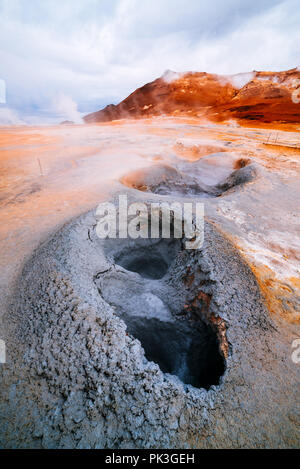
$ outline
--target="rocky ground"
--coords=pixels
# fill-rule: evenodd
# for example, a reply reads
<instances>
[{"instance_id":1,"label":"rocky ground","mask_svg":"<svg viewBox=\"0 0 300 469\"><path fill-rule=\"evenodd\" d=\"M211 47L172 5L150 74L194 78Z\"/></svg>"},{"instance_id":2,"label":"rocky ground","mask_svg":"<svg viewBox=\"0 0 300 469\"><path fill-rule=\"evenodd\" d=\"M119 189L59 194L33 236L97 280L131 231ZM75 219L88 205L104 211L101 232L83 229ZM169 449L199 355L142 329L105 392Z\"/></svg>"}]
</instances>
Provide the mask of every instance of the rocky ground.
<instances>
[{"instance_id":1,"label":"rocky ground","mask_svg":"<svg viewBox=\"0 0 300 469\"><path fill-rule=\"evenodd\" d=\"M231 124L214 124L196 119L159 117L138 121L118 121L107 124L36 129L12 128L1 131L1 169L3 173L1 203L1 337L7 345L7 363L1 365L1 447L129 448L299 447L299 365L292 361L292 341L300 337L299 324L299 133L296 125L275 130L265 125L258 128L246 128ZM181 240L100 240L95 233L95 208L101 200L117 203L119 194L127 194L131 201L202 201L205 208L205 240L201 250L185 250Z\"/></svg>"}]
</instances>

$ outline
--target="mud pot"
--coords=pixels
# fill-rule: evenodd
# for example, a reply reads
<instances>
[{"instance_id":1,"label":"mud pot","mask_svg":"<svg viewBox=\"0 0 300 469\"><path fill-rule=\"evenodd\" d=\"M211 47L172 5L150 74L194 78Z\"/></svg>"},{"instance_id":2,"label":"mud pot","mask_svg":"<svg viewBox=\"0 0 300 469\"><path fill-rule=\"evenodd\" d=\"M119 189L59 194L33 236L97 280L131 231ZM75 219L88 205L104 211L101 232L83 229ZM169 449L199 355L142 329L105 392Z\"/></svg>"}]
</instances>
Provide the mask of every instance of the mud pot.
<instances>
[{"instance_id":1,"label":"mud pot","mask_svg":"<svg viewBox=\"0 0 300 469\"><path fill-rule=\"evenodd\" d=\"M295 429L290 410L296 405L296 389L290 389L288 398L284 388L285 376L294 372L283 360L287 352L286 343L267 313L259 288L251 271L230 242L208 221L205 225L205 241L202 250L184 250L184 239L129 240L100 240L95 233L96 220L94 210L68 224L38 249L27 263L17 283L13 303L6 318L7 340L13 371L2 371L1 410L5 422L1 431L1 446L6 447L82 448L183 448L296 446ZM272 347L275 340L278 345L275 361Z\"/></svg>"},{"instance_id":2,"label":"mud pot","mask_svg":"<svg viewBox=\"0 0 300 469\"><path fill-rule=\"evenodd\" d=\"M217 153L202 158L196 161L180 161L174 157L168 164L164 163L158 163L154 166L132 172L128 175L121 178L121 183L130 188L136 189L145 192L151 192L155 194L164 195L196 196L205 198L210 197L219 197L228 191L253 180L257 177L258 167L250 159L238 158L233 154L228 153L225 158L223 153Z\"/></svg>"}]
</instances>

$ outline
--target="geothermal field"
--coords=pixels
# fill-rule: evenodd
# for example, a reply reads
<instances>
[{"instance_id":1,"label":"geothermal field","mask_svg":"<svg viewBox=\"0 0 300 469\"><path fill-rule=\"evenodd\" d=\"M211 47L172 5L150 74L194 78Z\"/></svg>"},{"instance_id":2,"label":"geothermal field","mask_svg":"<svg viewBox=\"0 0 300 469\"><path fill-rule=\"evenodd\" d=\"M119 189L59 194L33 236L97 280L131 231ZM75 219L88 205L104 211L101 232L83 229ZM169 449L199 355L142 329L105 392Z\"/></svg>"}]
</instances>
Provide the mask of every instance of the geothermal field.
<instances>
[{"instance_id":1,"label":"geothermal field","mask_svg":"<svg viewBox=\"0 0 300 469\"><path fill-rule=\"evenodd\" d=\"M300 164L300 71L294 69L284 72L254 72L224 77L203 73L177 73L168 71L160 78L138 89L118 105L111 105L85 117L85 123L78 125L68 122L54 126L6 126L0 128L0 264L0 337L5 346L5 363L0 364L0 445L4 448L299 448L300 246L299 234ZM199 249L186 249L184 232L181 238L171 237L100 239L97 233L97 205L108 201L118 209L119 197L126 195L129 203L202 203L204 207L204 241Z\"/></svg>"}]
</instances>

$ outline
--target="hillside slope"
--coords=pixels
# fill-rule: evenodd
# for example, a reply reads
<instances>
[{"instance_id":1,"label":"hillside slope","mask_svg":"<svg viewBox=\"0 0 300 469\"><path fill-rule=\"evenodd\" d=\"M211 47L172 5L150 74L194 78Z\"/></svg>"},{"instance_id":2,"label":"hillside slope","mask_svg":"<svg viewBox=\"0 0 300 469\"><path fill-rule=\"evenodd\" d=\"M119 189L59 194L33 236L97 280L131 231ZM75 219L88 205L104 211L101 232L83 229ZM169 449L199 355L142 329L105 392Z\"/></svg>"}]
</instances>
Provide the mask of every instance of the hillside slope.
<instances>
[{"instance_id":1,"label":"hillside slope","mask_svg":"<svg viewBox=\"0 0 300 469\"><path fill-rule=\"evenodd\" d=\"M139 118L163 115L177 115L205 117L214 121L222 121L231 119L258 120L262 122L275 122L300 123L300 71L296 68L291 70L280 72L253 72L227 76L198 72L179 73L168 71L161 77L139 88L117 105L112 104L97 112L87 115L84 119L86 123L103 122L126 118Z\"/></svg>"}]
</instances>

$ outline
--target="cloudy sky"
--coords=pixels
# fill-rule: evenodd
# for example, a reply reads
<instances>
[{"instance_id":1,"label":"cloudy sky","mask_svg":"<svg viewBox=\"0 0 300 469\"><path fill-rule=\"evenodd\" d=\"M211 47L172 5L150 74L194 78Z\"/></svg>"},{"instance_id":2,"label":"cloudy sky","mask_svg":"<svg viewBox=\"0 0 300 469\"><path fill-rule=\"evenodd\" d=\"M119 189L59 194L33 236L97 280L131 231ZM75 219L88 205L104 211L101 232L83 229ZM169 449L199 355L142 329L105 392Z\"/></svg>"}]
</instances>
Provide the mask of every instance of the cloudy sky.
<instances>
[{"instance_id":1,"label":"cloudy sky","mask_svg":"<svg viewBox=\"0 0 300 469\"><path fill-rule=\"evenodd\" d=\"M297 0L0 0L0 79L5 80L7 92L6 104L0 104L0 120L24 121L34 123L47 117L78 119L80 113L96 110L110 103L117 103L138 87L160 76L167 69L178 71L194 70L229 74L254 70L286 70L300 65L300 6Z\"/></svg>"}]
</instances>

